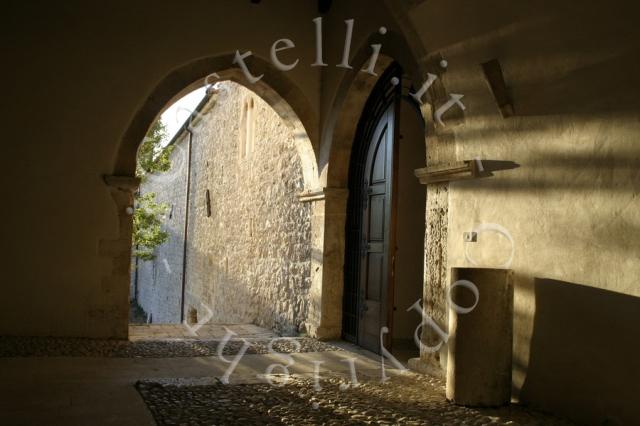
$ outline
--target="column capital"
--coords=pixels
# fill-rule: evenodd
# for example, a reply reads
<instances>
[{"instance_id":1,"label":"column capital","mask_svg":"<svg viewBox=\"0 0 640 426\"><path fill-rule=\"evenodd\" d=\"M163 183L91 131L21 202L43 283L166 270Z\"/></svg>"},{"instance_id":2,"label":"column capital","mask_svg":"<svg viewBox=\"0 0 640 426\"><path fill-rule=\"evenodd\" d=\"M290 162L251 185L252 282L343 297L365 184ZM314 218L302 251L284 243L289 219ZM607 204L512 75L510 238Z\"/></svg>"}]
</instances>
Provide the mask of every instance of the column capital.
<instances>
[{"instance_id":1,"label":"column capital","mask_svg":"<svg viewBox=\"0 0 640 426\"><path fill-rule=\"evenodd\" d=\"M325 200L330 199L334 201L346 201L348 194L348 189L339 187L322 187L304 191L298 194L298 197L301 202L308 202L321 201Z\"/></svg>"},{"instance_id":2,"label":"column capital","mask_svg":"<svg viewBox=\"0 0 640 426\"><path fill-rule=\"evenodd\" d=\"M137 190L140 184L141 180L139 177L127 176L108 175L104 175L103 179L106 185L114 189L133 192Z\"/></svg>"}]
</instances>

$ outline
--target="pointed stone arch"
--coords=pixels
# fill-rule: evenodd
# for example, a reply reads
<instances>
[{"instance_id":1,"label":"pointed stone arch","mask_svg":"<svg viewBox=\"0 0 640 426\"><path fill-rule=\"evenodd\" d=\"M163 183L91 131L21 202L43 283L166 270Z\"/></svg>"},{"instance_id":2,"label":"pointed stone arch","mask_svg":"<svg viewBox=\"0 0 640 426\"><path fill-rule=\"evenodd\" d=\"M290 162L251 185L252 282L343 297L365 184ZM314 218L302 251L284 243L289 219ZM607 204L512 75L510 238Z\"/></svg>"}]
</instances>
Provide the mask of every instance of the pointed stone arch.
<instances>
[{"instance_id":1,"label":"pointed stone arch","mask_svg":"<svg viewBox=\"0 0 640 426\"><path fill-rule=\"evenodd\" d=\"M112 175L132 176L135 169L137 149L152 124L168 106L192 90L217 81L230 80L247 87L267 102L293 131L297 150L302 163L305 188L315 188L319 185L316 159L313 147L317 137L317 118L303 93L286 76L283 72L275 68L268 62L256 56L248 57L247 62L253 76L263 75L262 79L255 83L250 83L239 68L232 67L234 55L229 54L198 59L174 70L161 80L137 112L124 134L120 143Z\"/></svg>"},{"instance_id":2,"label":"pointed stone arch","mask_svg":"<svg viewBox=\"0 0 640 426\"><path fill-rule=\"evenodd\" d=\"M166 108L186 94L203 85L225 80L233 81L250 89L272 107L286 125L291 128L301 163L305 188L316 188L318 184L317 165L313 141L317 140L317 119L305 96L283 73L261 58L253 56L246 61L253 75L263 75L262 79L254 84L248 82L241 70L232 66L234 55L229 54L198 59L174 70L159 82L138 110L121 139L112 173L104 179L113 199L119 221L118 236L114 239L100 239L99 244L99 255L110 261L112 266L102 278L103 283L117 293L119 302L116 307L109 335L113 337L126 338L128 334L129 293L131 254L133 192L137 189L140 180L134 177L137 151L148 130ZM211 77L213 73L217 75L215 80Z\"/></svg>"}]
</instances>

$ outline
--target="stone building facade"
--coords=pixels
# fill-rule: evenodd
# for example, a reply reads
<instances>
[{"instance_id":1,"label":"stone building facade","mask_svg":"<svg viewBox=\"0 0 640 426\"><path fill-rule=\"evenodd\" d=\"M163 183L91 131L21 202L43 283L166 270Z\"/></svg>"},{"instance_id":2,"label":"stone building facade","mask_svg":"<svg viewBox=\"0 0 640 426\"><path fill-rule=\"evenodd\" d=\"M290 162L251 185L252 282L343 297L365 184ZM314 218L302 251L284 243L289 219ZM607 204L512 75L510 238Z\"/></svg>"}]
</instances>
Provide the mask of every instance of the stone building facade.
<instances>
[{"instance_id":1,"label":"stone building facade","mask_svg":"<svg viewBox=\"0 0 640 426\"><path fill-rule=\"evenodd\" d=\"M301 203L297 197L303 188L303 174L292 131L271 107L253 92L231 81L217 85L217 93L202 103L191 124L175 137L171 172L147 179L141 186L142 193L156 192L157 201L169 204L165 227L170 236L169 241L157 248L155 261L139 263L133 286L137 301L154 323L180 323L182 314L187 321L226 323L252 323L274 329L286 335L294 334L306 327L310 283L311 239L311 205Z\"/></svg>"}]
</instances>

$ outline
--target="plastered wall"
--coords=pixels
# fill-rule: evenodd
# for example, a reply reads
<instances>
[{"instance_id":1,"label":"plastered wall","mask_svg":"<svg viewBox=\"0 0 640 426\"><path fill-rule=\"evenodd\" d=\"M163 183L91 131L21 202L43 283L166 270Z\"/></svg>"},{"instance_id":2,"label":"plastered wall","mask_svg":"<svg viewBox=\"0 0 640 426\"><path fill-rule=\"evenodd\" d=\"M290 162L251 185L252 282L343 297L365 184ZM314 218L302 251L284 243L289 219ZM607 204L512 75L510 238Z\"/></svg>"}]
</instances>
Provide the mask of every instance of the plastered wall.
<instances>
[{"instance_id":1,"label":"plastered wall","mask_svg":"<svg viewBox=\"0 0 640 426\"><path fill-rule=\"evenodd\" d=\"M499 266L507 262L513 249L513 260L508 266L515 271L513 388L515 399L592 424L608 421L632 424L638 416L630 410L639 389L640 365L633 353L637 353L638 331L630 325L640 310L640 291L635 278L640 270L640 247L637 237L640 183L638 137L640 131L638 94L639 33L632 17L638 14L633 3L567 2L457 2L456 8L449 2L421 2L410 11L411 20L429 52L438 51L450 64L443 77L448 92L464 94L465 113L434 130L433 138L447 147L440 151L442 162L475 159L514 161L520 167L495 173L493 178L449 184L447 202L447 266ZM516 116L502 118L479 64L495 58L500 60ZM497 231L480 232L477 243L463 243L463 232L482 229L483 224L498 224L514 241ZM434 187L427 196L442 190Z\"/></svg>"},{"instance_id":2,"label":"plastered wall","mask_svg":"<svg viewBox=\"0 0 640 426\"><path fill-rule=\"evenodd\" d=\"M6 273L2 281L6 292L1 302L0 334L108 337L127 337L127 302L119 290L128 289L128 271L124 268L116 282L112 280L114 264L110 255L99 251L100 241L116 239L120 234L119 214L127 205L116 206L102 175L124 173L114 169L121 141L136 113L163 78L173 70L199 58L250 50L256 55L268 59L271 43L286 36L296 41L297 53L306 64L313 62L313 19L317 14L313 2L274 1L267 8L247 2L226 0L218 2L193 2L188 5L170 1L114 2L98 5L73 0L62 5L38 1L7 4L1 18L1 44L6 63L14 64L0 69L2 81L8 82L3 90L3 104L7 112L2 118L6 151L1 161L3 180L24 182L19 185L6 185L3 195L21 208L4 211L0 234L7 248L3 257ZM308 106L309 123L317 122L316 104L319 96L318 69L304 66L287 73L285 78L304 95L301 101ZM175 87L185 88L204 75L179 80ZM7 142L19 139L26 142L17 144Z\"/></svg>"}]
</instances>

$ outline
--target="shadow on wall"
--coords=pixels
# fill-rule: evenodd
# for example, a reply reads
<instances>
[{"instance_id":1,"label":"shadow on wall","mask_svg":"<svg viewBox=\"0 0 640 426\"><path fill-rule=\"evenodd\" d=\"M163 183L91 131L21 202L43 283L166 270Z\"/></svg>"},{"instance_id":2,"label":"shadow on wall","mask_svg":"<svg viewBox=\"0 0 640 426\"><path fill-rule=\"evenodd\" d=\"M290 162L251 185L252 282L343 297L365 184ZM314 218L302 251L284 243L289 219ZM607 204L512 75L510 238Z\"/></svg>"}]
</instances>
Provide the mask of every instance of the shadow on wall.
<instances>
[{"instance_id":1,"label":"shadow on wall","mask_svg":"<svg viewBox=\"0 0 640 426\"><path fill-rule=\"evenodd\" d=\"M456 182L456 191L472 191L489 190L495 192L522 193L529 193L533 190L539 193L561 190L592 192L596 190L607 190L612 194L637 193L640 189L640 150L617 150L616 154L609 152L600 156L583 154L542 152L537 154L530 154L530 158L523 160L519 159L518 163L511 161L483 160L482 164L502 168L490 170L495 171L514 169L520 170L510 170L505 173L496 173L494 179L479 179ZM618 176L630 176L624 179Z\"/></svg>"},{"instance_id":2,"label":"shadow on wall","mask_svg":"<svg viewBox=\"0 0 640 426\"><path fill-rule=\"evenodd\" d=\"M520 392L520 400L526 404L534 401L539 408L570 417L584 424L637 424L639 419L636 407L640 393L640 331L638 324L640 313L640 298L577 284L536 277L534 286L536 309L527 376Z\"/></svg>"},{"instance_id":3,"label":"shadow on wall","mask_svg":"<svg viewBox=\"0 0 640 426\"><path fill-rule=\"evenodd\" d=\"M176 228L181 229L183 218L174 218L168 220L181 220L179 224L172 227L165 225L162 229L169 234L169 240L155 250L156 259L149 261L139 260L131 285L134 299L143 310L146 317L143 322L150 322L156 324L179 324L180 320L182 298L183 248L183 234L175 232Z\"/></svg>"}]
</instances>

